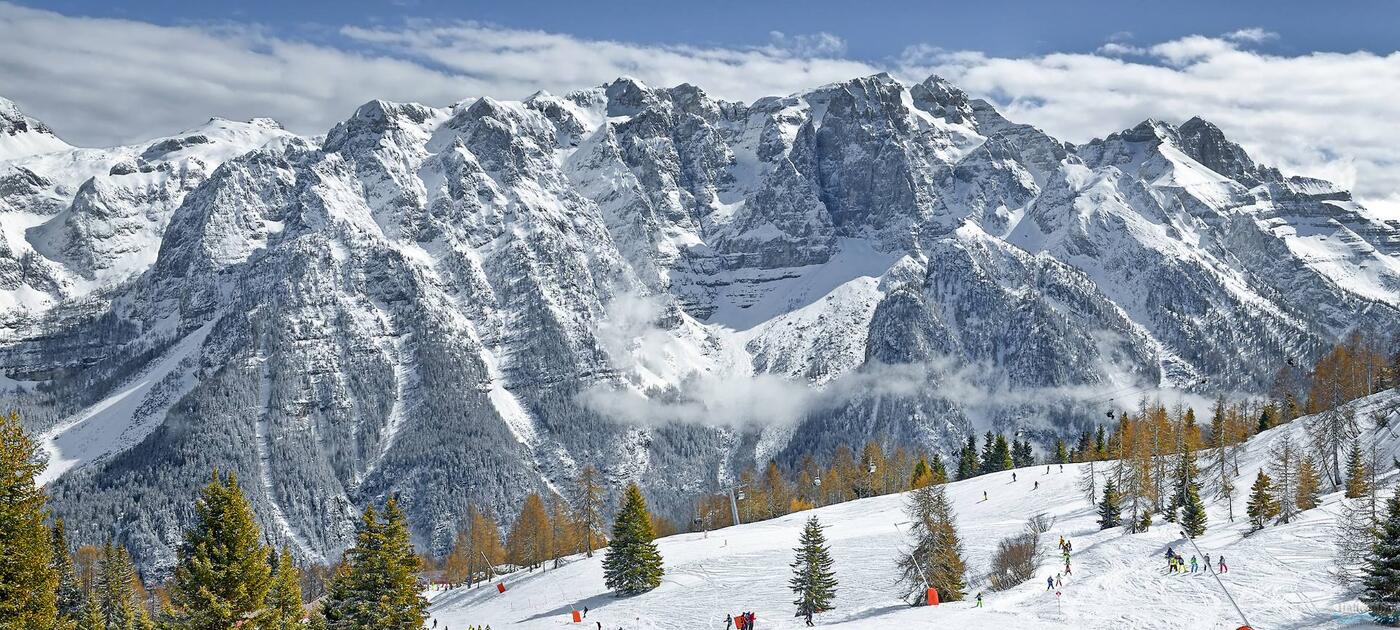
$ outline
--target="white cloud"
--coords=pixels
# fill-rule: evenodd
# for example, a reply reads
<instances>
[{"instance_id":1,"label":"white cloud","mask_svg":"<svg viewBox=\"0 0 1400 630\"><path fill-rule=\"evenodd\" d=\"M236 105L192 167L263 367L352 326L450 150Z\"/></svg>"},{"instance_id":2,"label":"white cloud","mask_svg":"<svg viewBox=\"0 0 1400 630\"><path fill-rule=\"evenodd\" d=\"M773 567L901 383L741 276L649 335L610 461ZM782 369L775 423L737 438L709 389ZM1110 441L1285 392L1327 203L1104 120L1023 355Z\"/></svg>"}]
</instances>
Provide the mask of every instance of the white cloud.
<instances>
[{"instance_id":1,"label":"white cloud","mask_svg":"<svg viewBox=\"0 0 1400 630\"><path fill-rule=\"evenodd\" d=\"M0 91L74 143L97 146L136 141L194 126L213 114L238 119L270 115L298 133L321 134L363 102L375 98L442 105L481 95L518 99L538 89L563 92L630 75L659 86L690 82L723 99L750 100L886 70L914 82L936 71L973 94L996 102L1010 119L1036 124L1057 137L1082 143L1150 117L1180 121L1197 114L1212 120L1259 158L1291 172L1328 177L1353 189L1373 206L1400 210L1400 56L1367 52L1270 55L1246 48L1277 36L1259 28L1242 29L1219 37L1191 36L1167 42L1129 44L1132 34L1117 33L1097 52L1005 58L916 44L899 58L876 63L841 58L846 44L831 33L797 35L774 32L765 44L741 49L587 40L555 33L500 28L476 23L407 22L391 26L341 28L339 37L355 46L355 51L280 38L254 27L168 27L127 20L79 18L0 3Z\"/></svg>"},{"instance_id":2,"label":"white cloud","mask_svg":"<svg viewBox=\"0 0 1400 630\"><path fill-rule=\"evenodd\" d=\"M1278 34L1258 27L1251 27L1237 30L1223 35L1227 39L1239 42L1260 43L1278 38Z\"/></svg>"},{"instance_id":3,"label":"white cloud","mask_svg":"<svg viewBox=\"0 0 1400 630\"><path fill-rule=\"evenodd\" d=\"M1179 122L1197 114L1219 125L1231 139L1243 145L1258 160L1281 167L1287 173L1324 177L1353 190L1373 210L1400 219L1400 98L1400 53L1379 55L1365 51L1282 56L1241 49L1234 40L1193 36L1149 46L1146 57L1131 60L1105 53L1059 53L1023 58L993 57L973 52L931 52L927 47L911 47L899 61L901 77L912 78L936 72L975 95L994 101L1008 118L1037 125L1056 137L1079 143L1130 126L1149 117Z\"/></svg>"},{"instance_id":4,"label":"white cloud","mask_svg":"<svg viewBox=\"0 0 1400 630\"><path fill-rule=\"evenodd\" d=\"M1098 48L1096 52L1101 55L1114 56L1142 55L1148 53L1145 49L1138 47L1121 43L1114 41L1109 41Z\"/></svg>"}]
</instances>

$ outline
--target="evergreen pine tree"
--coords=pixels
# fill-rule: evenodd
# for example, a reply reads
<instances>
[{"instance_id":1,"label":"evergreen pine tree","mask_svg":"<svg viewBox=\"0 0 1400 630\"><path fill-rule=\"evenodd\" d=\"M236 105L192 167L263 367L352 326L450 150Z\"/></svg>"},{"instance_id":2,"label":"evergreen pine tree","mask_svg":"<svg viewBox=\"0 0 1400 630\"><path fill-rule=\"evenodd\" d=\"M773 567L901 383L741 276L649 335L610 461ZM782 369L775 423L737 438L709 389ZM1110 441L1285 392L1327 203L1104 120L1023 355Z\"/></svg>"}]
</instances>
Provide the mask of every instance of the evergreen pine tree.
<instances>
[{"instance_id":1,"label":"evergreen pine tree","mask_svg":"<svg viewBox=\"0 0 1400 630\"><path fill-rule=\"evenodd\" d=\"M1295 502L1297 509L1301 511L1311 509L1318 505L1320 480L1312 455L1305 455L1302 459L1299 466L1297 484L1297 492Z\"/></svg>"},{"instance_id":2,"label":"evergreen pine tree","mask_svg":"<svg viewBox=\"0 0 1400 630\"><path fill-rule=\"evenodd\" d=\"M54 567L49 527L45 523L46 494L35 483L35 477L44 466L35 463L35 449L32 441L21 426L18 413L0 414L0 630L47 630L55 627L58 621L56 594L60 579Z\"/></svg>"},{"instance_id":3,"label":"evergreen pine tree","mask_svg":"<svg viewBox=\"0 0 1400 630\"><path fill-rule=\"evenodd\" d=\"M1065 441L1061 438L1057 438L1055 444L1055 449L1053 457L1053 463L1058 464L1065 464L1070 462L1070 456Z\"/></svg>"},{"instance_id":4,"label":"evergreen pine tree","mask_svg":"<svg viewBox=\"0 0 1400 630\"><path fill-rule=\"evenodd\" d=\"M654 534L649 513L640 489L635 483L630 483L625 490L623 504L615 519L610 542L603 564L606 586L620 596L640 594L657 587L664 572L661 557L653 541Z\"/></svg>"},{"instance_id":5,"label":"evergreen pine tree","mask_svg":"<svg viewBox=\"0 0 1400 630\"><path fill-rule=\"evenodd\" d=\"M322 610L327 630L418 630L426 617L426 602L419 593L416 575L420 563L410 543L406 521L394 497L386 502L382 521L372 506L367 507L354 546L345 552L342 566L333 579Z\"/></svg>"},{"instance_id":6,"label":"evergreen pine tree","mask_svg":"<svg viewBox=\"0 0 1400 630\"><path fill-rule=\"evenodd\" d=\"M1002 469L1000 466L1001 460L997 452L996 440L998 436L989 430L984 436L984 444L980 456L981 466L979 472L982 474L996 472Z\"/></svg>"},{"instance_id":7,"label":"evergreen pine tree","mask_svg":"<svg viewBox=\"0 0 1400 630\"><path fill-rule=\"evenodd\" d=\"M124 548L109 541L104 547L99 572L97 597L104 623L110 630L127 630L132 628L138 616L139 607L135 605L133 584L136 578L134 567Z\"/></svg>"},{"instance_id":8,"label":"evergreen pine tree","mask_svg":"<svg viewBox=\"0 0 1400 630\"><path fill-rule=\"evenodd\" d=\"M1257 423L1256 430L1258 432L1262 432L1271 428L1274 426L1274 421L1269 407L1265 407L1261 412Z\"/></svg>"},{"instance_id":9,"label":"evergreen pine tree","mask_svg":"<svg viewBox=\"0 0 1400 630\"><path fill-rule=\"evenodd\" d=\"M975 436L970 435L967 442L960 450L957 471L957 479L962 480L969 479L980 474L980 464L977 452Z\"/></svg>"},{"instance_id":10,"label":"evergreen pine tree","mask_svg":"<svg viewBox=\"0 0 1400 630\"><path fill-rule=\"evenodd\" d=\"M195 506L196 518L193 529L186 532L180 549L170 591L173 607L172 624L181 630L225 630L244 620L254 619L260 614L272 579L267 560L271 551L260 543L262 536L252 511L232 473L222 478L216 471L210 483L203 488Z\"/></svg>"},{"instance_id":11,"label":"evergreen pine tree","mask_svg":"<svg viewBox=\"0 0 1400 630\"><path fill-rule=\"evenodd\" d=\"M1269 519L1277 515L1279 510L1276 499L1274 498L1271 479L1264 471L1260 470L1252 487L1247 506L1247 513L1255 530L1262 529Z\"/></svg>"},{"instance_id":12,"label":"evergreen pine tree","mask_svg":"<svg viewBox=\"0 0 1400 630\"><path fill-rule=\"evenodd\" d=\"M1353 440L1347 457L1345 490L1344 497L1349 498L1359 498L1370 492L1369 473L1359 440Z\"/></svg>"},{"instance_id":13,"label":"evergreen pine tree","mask_svg":"<svg viewBox=\"0 0 1400 630\"><path fill-rule=\"evenodd\" d=\"M1386 514L1377 527L1377 537L1367 558L1363 571L1363 591L1360 599L1366 604L1375 620L1380 624L1393 626L1400 625L1400 494L1389 498Z\"/></svg>"},{"instance_id":14,"label":"evergreen pine tree","mask_svg":"<svg viewBox=\"0 0 1400 630\"><path fill-rule=\"evenodd\" d=\"M303 606L300 582L300 574L289 551L284 548L279 555L273 556L273 573L272 584L265 599L266 620L262 627L266 630L295 630L303 627Z\"/></svg>"},{"instance_id":15,"label":"evergreen pine tree","mask_svg":"<svg viewBox=\"0 0 1400 630\"><path fill-rule=\"evenodd\" d=\"M58 619L65 624L75 623L82 615L84 603L84 596L76 575L67 541L63 518L56 518L52 527L51 536L53 567L58 577L57 598Z\"/></svg>"},{"instance_id":16,"label":"evergreen pine tree","mask_svg":"<svg viewBox=\"0 0 1400 630\"><path fill-rule=\"evenodd\" d=\"M1207 517L1205 505L1200 498L1198 484L1193 481L1187 484L1186 494L1180 518L1182 529L1188 537L1195 538L1204 534L1207 528Z\"/></svg>"},{"instance_id":17,"label":"evergreen pine tree","mask_svg":"<svg viewBox=\"0 0 1400 630\"><path fill-rule=\"evenodd\" d=\"M98 597L94 595L86 598L85 602L77 619L76 630L107 630L106 622L103 616Z\"/></svg>"},{"instance_id":18,"label":"evergreen pine tree","mask_svg":"<svg viewBox=\"0 0 1400 630\"><path fill-rule=\"evenodd\" d=\"M1194 452L1190 449L1189 444L1184 441L1173 471L1173 481L1171 495L1165 518L1170 522L1175 522L1179 510L1186 505L1188 491L1191 485L1196 483L1196 477L1199 473Z\"/></svg>"},{"instance_id":19,"label":"evergreen pine tree","mask_svg":"<svg viewBox=\"0 0 1400 630\"><path fill-rule=\"evenodd\" d=\"M1101 502L1098 509L1099 517L1098 521L1101 530L1119 526L1121 522L1121 512L1119 504L1119 497L1111 478L1105 481Z\"/></svg>"},{"instance_id":20,"label":"evergreen pine tree","mask_svg":"<svg viewBox=\"0 0 1400 630\"><path fill-rule=\"evenodd\" d=\"M925 588L935 588L941 602L958 601L964 598L966 586L965 576L966 570L960 538L957 532L952 506L942 486L929 486L910 493L906 512L912 519L911 533L914 538L912 548L899 556L898 565L901 571L900 582L905 585L904 597L923 594Z\"/></svg>"},{"instance_id":21,"label":"evergreen pine tree","mask_svg":"<svg viewBox=\"0 0 1400 630\"><path fill-rule=\"evenodd\" d=\"M796 557L791 566L794 574L790 581L791 590L798 596L794 603L797 607L797 616L820 613L834 608L833 600L837 584L833 570L833 563L820 522L814 514L807 521L802 533L800 541L801 546L795 549Z\"/></svg>"},{"instance_id":22,"label":"evergreen pine tree","mask_svg":"<svg viewBox=\"0 0 1400 630\"><path fill-rule=\"evenodd\" d=\"M948 475L943 461L940 455L934 454L930 464L930 468L931 484L936 485L943 484L948 482Z\"/></svg>"},{"instance_id":23,"label":"evergreen pine tree","mask_svg":"<svg viewBox=\"0 0 1400 630\"><path fill-rule=\"evenodd\" d=\"M1143 533L1148 532L1153 522L1152 517L1152 512L1149 510L1144 510L1139 518L1136 526L1133 531L1133 533Z\"/></svg>"},{"instance_id":24,"label":"evergreen pine tree","mask_svg":"<svg viewBox=\"0 0 1400 630\"><path fill-rule=\"evenodd\" d=\"M996 470L1000 471L1009 470L1014 467L1014 462L1008 442L1003 435L997 434L993 454L995 461Z\"/></svg>"},{"instance_id":25,"label":"evergreen pine tree","mask_svg":"<svg viewBox=\"0 0 1400 630\"><path fill-rule=\"evenodd\" d=\"M1102 460L1108 458L1108 445L1107 447L1105 428L1102 426L1098 426L1095 433L1094 450L1094 460Z\"/></svg>"}]
</instances>

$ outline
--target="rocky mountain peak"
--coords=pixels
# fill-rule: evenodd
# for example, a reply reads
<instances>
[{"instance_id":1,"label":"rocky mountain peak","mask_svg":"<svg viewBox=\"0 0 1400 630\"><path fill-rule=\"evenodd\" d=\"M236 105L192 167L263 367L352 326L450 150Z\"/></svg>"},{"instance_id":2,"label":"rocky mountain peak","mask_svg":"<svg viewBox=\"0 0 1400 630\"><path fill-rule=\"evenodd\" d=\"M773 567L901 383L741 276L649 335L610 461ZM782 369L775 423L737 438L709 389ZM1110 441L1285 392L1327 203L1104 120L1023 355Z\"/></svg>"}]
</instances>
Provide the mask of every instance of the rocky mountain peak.
<instances>
[{"instance_id":1,"label":"rocky mountain peak","mask_svg":"<svg viewBox=\"0 0 1400 630\"><path fill-rule=\"evenodd\" d=\"M910 89L915 106L952 123L962 123L972 118L972 105L966 93L938 75L931 75L926 79Z\"/></svg>"}]
</instances>

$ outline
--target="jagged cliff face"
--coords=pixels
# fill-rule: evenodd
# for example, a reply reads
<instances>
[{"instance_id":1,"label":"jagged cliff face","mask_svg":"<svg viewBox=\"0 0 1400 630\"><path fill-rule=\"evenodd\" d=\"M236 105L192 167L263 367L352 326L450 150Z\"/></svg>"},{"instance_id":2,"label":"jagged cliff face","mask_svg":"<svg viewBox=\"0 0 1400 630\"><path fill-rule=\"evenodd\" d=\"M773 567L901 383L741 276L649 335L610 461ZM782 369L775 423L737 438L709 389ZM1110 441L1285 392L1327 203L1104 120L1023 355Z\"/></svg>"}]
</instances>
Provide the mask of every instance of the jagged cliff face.
<instances>
[{"instance_id":1,"label":"jagged cliff face","mask_svg":"<svg viewBox=\"0 0 1400 630\"><path fill-rule=\"evenodd\" d=\"M1102 394L1149 384L1202 391L1262 390L1285 359L1306 359L1352 327L1394 331L1400 320L1400 226L1372 218L1341 189L1259 165L1210 123L1195 118L1178 127L1155 121L1076 147L1009 120L936 77L911 87L881 74L749 104L717 101L691 85L659 90L628 79L561 97L540 93L518 103L482 99L443 109L372 101L320 139L293 137L269 121L219 122L147 145L106 150L72 149L5 101L0 122L0 386L43 435L55 505L85 540L116 534L151 568L169 566L196 487L213 467L239 473L269 534L309 559L332 559L349 542L358 505L398 493L421 543L441 551L471 502L510 516L525 493L564 486L581 465L593 463L614 480L640 480L658 505L683 516L689 497L732 478L735 467L875 437L944 451L988 424L1047 438L1102 415Z\"/></svg>"}]
</instances>

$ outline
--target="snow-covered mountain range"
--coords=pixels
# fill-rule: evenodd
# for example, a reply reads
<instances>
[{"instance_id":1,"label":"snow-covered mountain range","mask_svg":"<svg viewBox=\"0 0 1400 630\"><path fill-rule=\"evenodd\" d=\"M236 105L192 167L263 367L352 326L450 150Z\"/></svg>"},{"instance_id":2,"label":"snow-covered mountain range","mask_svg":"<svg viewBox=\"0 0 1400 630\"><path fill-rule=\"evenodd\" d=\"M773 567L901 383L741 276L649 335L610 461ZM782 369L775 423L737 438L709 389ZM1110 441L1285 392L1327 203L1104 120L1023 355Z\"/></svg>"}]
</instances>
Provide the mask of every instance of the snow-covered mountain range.
<instances>
[{"instance_id":1,"label":"snow-covered mountain range","mask_svg":"<svg viewBox=\"0 0 1400 630\"><path fill-rule=\"evenodd\" d=\"M1106 406L1154 389L1262 392L1286 360L1306 362L1348 330L1400 330L1400 222L1379 220L1333 184L1260 166L1210 122L1194 118L1178 126L1154 120L1079 146L1015 122L935 76L913 86L879 74L747 104L716 100L690 84L661 90L628 78L560 97L540 92L519 103L480 98L444 108L370 101L322 137L296 137L269 120L219 121L145 144L107 149L72 148L9 102L0 100L0 401L13 401L42 436L56 508L86 541L116 534L148 567L168 565L195 490L213 468L237 471L268 531L307 559L333 558L349 539L357 506L396 492L407 507L418 541L441 551L472 502L511 515L524 494L563 486L587 462L617 481L639 479L658 507L683 513L694 495L729 482L738 467L874 438L946 452L969 432L994 427L1044 440L1095 421Z\"/></svg>"}]
</instances>

